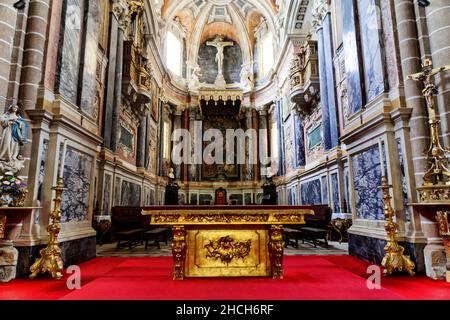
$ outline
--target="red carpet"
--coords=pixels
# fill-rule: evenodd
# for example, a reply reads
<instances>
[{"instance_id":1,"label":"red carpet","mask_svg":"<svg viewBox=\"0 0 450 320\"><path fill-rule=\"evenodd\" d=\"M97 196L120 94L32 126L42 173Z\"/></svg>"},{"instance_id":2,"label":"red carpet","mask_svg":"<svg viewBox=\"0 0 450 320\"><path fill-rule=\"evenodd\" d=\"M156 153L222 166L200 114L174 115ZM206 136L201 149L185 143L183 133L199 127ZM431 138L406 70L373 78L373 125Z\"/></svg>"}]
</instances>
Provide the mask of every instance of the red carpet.
<instances>
[{"instance_id":1,"label":"red carpet","mask_svg":"<svg viewBox=\"0 0 450 320\"><path fill-rule=\"evenodd\" d=\"M450 284L443 281L435 281L423 276L412 278L406 275L381 279L381 290L369 290L366 285L368 263L359 260L349 256L285 256L285 277L282 281L263 278L187 279L183 281L173 281L171 277L172 259L168 257L123 258L97 258L81 265L82 288L78 290L67 289L65 280L54 281L47 278L35 280L18 279L6 284L0 284L0 300L17 299L51 300L55 299L70 300L220 300L334 300L354 299L361 300L439 299L450 300Z\"/></svg>"}]
</instances>

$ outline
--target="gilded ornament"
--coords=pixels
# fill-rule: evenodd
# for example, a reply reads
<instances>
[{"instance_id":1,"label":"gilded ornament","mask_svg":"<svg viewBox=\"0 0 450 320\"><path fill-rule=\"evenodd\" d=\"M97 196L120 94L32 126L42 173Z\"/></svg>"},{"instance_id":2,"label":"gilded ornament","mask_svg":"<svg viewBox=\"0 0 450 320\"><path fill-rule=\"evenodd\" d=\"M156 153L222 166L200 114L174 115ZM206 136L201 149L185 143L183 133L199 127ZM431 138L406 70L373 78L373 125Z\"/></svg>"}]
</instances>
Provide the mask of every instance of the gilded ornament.
<instances>
[{"instance_id":1,"label":"gilded ornament","mask_svg":"<svg viewBox=\"0 0 450 320\"><path fill-rule=\"evenodd\" d=\"M61 250L58 243L58 237L61 227L61 210L62 192L65 190L62 177L58 178L57 186L52 188L56 194L54 201L54 209L50 214L51 222L47 228L49 239L46 248L39 251L41 256L30 268L31 274L29 275L30 279L34 279L40 273L44 273L49 272L54 279L58 280L63 277L62 273L64 264L61 255Z\"/></svg>"},{"instance_id":2,"label":"gilded ornament","mask_svg":"<svg viewBox=\"0 0 450 320\"><path fill-rule=\"evenodd\" d=\"M386 219L385 228L387 232L388 238L386 246L384 248L385 254L381 263L384 268L385 268L383 273L386 277L396 271L400 272L407 271L411 276L415 275L414 269L415 265L408 256L403 255L404 249L401 245L398 244L397 236L398 224L393 221L394 211L391 205L391 197L388 190L393 186L388 185L386 177L382 177L382 184L379 188L383 190L384 208L384 214Z\"/></svg>"},{"instance_id":3,"label":"gilded ornament","mask_svg":"<svg viewBox=\"0 0 450 320\"><path fill-rule=\"evenodd\" d=\"M239 259L243 259L250 254L251 246L251 240L249 240L242 242L235 241L234 239L229 236L219 238L218 240L212 240L206 245L204 247L206 250L206 257L209 258L220 259L224 263L228 265L235 258Z\"/></svg>"}]
</instances>

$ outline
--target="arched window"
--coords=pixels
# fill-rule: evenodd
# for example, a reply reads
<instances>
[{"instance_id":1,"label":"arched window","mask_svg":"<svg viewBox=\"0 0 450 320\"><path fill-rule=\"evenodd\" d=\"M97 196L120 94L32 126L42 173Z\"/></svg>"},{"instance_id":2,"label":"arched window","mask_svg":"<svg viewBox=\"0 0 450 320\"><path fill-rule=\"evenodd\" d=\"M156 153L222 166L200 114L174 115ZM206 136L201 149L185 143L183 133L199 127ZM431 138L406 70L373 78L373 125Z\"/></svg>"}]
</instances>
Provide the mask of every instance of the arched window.
<instances>
[{"instance_id":1,"label":"arched window","mask_svg":"<svg viewBox=\"0 0 450 320\"><path fill-rule=\"evenodd\" d=\"M182 76L182 43L172 32L168 32L166 39L166 65L171 72L178 76Z\"/></svg>"},{"instance_id":2,"label":"arched window","mask_svg":"<svg viewBox=\"0 0 450 320\"><path fill-rule=\"evenodd\" d=\"M262 39L261 48L261 54L260 52L261 58L261 72L262 76L268 75L267 74L273 66L274 62L274 46L273 37L272 33L268 31L263 37Z\"/></svg>"}]
</instances>

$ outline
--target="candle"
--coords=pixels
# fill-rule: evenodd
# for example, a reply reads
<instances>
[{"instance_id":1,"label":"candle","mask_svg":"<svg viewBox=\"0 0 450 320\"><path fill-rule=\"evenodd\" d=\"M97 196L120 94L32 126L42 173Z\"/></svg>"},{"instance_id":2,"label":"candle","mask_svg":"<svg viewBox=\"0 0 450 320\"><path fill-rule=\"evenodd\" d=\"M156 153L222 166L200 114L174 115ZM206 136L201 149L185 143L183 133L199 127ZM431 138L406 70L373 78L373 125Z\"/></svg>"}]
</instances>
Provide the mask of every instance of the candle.
<instances>
[{"instance_id":1,"label":"candle","mask_svg":"<svg viewBox=\"0 0 450 320\"><path fill-rule=\"evenodd\" d=\"M59 177L63 177L65 161L65 158L67 146L67 139L65 139L62 151L62 158L61 163L60 172L58 176Z\"/></svg>"},{"instance_id":2,"label":"candle","mask_svg":"<svg viewBox=\"0 0 450 320\"><path fill-rule=\"evenodd\" d=\"M381 175L387 178L387 173L385 172L384 157L384 152L383 148L384 144L382 140L380 139L379 147L380 159L381 171Z\"/></svg>"}]
</instances>

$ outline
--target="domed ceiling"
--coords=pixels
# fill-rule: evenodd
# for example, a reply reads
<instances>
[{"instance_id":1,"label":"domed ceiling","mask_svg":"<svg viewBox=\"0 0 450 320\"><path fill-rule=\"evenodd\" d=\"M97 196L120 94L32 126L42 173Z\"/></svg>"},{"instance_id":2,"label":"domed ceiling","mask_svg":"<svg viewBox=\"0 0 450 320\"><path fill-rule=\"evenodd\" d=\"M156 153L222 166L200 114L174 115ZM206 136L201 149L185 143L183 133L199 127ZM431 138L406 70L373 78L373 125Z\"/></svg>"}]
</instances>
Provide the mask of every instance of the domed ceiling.
<instances>
[{"instance_id":1,"label":"domed ceiling","mask_svg":"<svg viewBox=\"0 0 450 320\"><path fill-rule=\"evenodd\" d=\"M198 55L205 43L212 40L219 34L237 45L241 54L239 61L243 68L252 69L254 61L255 33L260 25L264 24L266 29L274 35L275 44L279 43L280 29L283 29L285 33L296 33L295 29L301 29L304 16L310 1L306 0L293 1L283 0L153 0L158 17L161 38L163 42L163 35L176 25L181 30L185 37L186 50L185 54L188 80L198 66L198 61L203 58ZM295 16L294 19L289 18L288 15ZM292 29L287 25L292 24ZM292 23L287 20L295 20Z\"/></svg>"}]
</instances>

